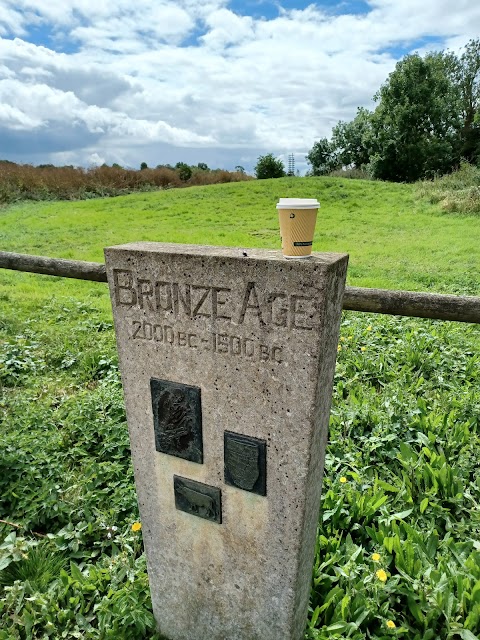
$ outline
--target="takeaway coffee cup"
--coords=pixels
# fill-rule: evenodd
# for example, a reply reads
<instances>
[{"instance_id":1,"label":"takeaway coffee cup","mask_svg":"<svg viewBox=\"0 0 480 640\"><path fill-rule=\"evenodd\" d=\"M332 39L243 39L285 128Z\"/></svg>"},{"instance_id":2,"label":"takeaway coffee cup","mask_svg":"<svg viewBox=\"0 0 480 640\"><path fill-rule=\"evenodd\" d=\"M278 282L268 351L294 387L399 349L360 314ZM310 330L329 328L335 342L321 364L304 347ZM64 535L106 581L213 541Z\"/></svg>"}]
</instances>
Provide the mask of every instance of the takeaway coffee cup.
<instances>
[{"instance_id":1,"label":"takeaway coffee cup","mask_svg":"<svg viewBox=\"0 0 480 640\"><path fill-rule=\"evenodd\" d=\"M281 198L276 206L279 213L280 231L282 242L282 252L285 258L308 258L311 254L315 227L318 209L321 204L315 199Z\"/></svg>"}]
</instances>

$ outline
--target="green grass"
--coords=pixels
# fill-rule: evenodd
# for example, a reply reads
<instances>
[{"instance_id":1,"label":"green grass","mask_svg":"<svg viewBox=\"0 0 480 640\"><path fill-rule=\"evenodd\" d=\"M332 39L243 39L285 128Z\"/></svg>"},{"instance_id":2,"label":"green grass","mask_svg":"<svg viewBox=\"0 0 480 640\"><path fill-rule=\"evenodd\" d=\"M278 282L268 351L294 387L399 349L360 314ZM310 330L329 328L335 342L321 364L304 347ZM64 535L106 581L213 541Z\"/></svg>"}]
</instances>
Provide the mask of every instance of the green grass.
<instances>
[{"instance_id":1,"label":"green grass","mask_svg":"<svg viewBox=\"0 0 480 640\"><path fill-rule=\"evenodd\" d=\"M321 203L313 250L349 252L350 256L348 283L355 286L443 291L476 294L479 290L480 253L478 249L480 217L445 215L440 208L421 199L412 185L334 178L285 178L145 193L113 198L74 202L23 203L0 211L0 245L3 250L85 260L103 261L102 247L131 241L146 240L248 247L280 247L276 203L279 197L317 197Z\"/></svg>"},{"instance_id":2,"label":"green grass","mask_svg":"<svg viewBox=\"0 0 480 640\"><path fill-rule=\"evenodd\" d=\"M346 312L342 322L318 535L306 640L346 639L473 640L480 637L480 472L477 464L480 441L480 327ZM0 283L0 518L18 526L0 522L0 640L32 640L81 637L90 640L151 640L155 637L141 533L131 530L138 514L111 315L106 285L2 271ZM444 291L478 293L478 218L444 215L435 206L417 201L411 186L321 178L267 181L164 192L77 203L14 206L0 212L1 249L101 261L103 246L138 239L279 247L275 205L277 197L295 195L320 198L322 206L315 249L351 251L349 284Z\"/></svg>"}]
</instances>

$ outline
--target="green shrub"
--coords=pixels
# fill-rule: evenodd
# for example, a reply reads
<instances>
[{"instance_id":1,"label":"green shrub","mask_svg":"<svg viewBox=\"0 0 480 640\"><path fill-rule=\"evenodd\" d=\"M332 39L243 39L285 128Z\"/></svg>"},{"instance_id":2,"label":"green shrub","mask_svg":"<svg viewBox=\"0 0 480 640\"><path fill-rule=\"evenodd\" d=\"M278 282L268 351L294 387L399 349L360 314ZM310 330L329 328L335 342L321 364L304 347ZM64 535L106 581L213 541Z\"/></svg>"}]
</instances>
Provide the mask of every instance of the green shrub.
<instances>
[{"instance_id":1,"label":"green shrub","mask_svg":"<svg viewBox=\"0 0 480 640\"><path fill-rule=\"evenodd\" d=\"M259 156L254 171L257 179L261 179L280 178L285 176L285 168L283 163L280 159L276 159L271 153L264 156Z\"/></svg>"},{"instance_id":2,"label":"green shrub","mask_svg":"<svg viewBox=\"0 0 480 640\"><path fill-rule=\"evenodd\" d=\"M178 162L175 166L176 171L177 170L179 177L182 182L186 182L190 179L192 175L192 171L191 167L187 164L182 162Z\"/></svg>"}]
</instances>

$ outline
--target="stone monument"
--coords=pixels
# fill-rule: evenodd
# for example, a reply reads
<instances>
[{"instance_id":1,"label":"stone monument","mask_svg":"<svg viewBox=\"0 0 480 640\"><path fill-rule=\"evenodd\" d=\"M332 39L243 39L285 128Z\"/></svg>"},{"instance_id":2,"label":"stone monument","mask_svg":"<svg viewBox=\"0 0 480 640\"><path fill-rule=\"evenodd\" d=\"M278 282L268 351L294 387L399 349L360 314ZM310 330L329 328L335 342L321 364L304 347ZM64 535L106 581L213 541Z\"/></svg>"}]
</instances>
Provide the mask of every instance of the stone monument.
<instances>
[{"instance_id":1,"label":"stone monument","mask_svg":"<svg viewBox=\"0 0 480 640\"><path fill-rule=\"evenodd\" d=\"M170 640L301 640L305 629L341 310L348 256L339 254L315 254L304 260L285 260L279 251L253 250L154 243L136 243L105 249L108 274L154 613L160 632Z\"/></svg>"}]
</instances>

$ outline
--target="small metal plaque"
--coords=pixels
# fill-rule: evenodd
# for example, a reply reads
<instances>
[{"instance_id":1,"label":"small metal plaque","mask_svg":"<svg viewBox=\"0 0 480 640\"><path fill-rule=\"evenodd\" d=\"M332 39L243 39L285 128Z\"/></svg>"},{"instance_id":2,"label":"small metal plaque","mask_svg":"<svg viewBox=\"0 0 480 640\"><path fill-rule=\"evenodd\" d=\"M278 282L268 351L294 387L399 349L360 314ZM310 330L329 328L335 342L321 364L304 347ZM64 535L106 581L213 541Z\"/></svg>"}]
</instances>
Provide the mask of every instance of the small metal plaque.
<instances>
[{"instance_id":1,"label":"small metal plaque","mask_svg":"<svg viewBox=\"0 0 480 640\"><path fill-rule=\"evenodd\" d=\"M198 463L203 463L202 418L200 388L183 384L151 378L150 382L154 422L155 444L157 451Z\"/></svg>"},{"instance_id":2,"label":"small metal plaque","mask_svg":"<svg viewBox=\"0 0 480 640\"><path fill-rule=\"evenodd\" d=\"M174 476L174 486L175 502L176 508L187 513L221 524L222 520L221 503L221 492L219 488L208 485L182 477Z\"/></svg>"},{"instance_id":3,"label":"small metal plaque","mask_svg":"<svg viewBox=\"0 0 480 640\"><path fill-rule=\"evenodd\" d=\"M231 432L226 431L224 435L224 471L226 484L264 496L266 495L266 441L247 436Z\"/></svg>"}]
</instances>

